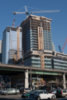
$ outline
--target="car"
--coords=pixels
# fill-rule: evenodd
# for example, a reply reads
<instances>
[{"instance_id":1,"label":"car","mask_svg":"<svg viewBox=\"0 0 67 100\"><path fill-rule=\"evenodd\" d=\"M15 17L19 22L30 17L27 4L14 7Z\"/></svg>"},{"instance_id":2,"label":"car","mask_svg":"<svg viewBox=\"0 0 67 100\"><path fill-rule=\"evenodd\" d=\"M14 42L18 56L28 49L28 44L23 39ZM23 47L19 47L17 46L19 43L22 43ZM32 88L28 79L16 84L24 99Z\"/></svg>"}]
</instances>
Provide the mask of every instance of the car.
<instances>
[{"instance_id":1,"label":"car","mask_svg":"<svg viewBox=\"0 0 67 100\"><path fill-rule=\"evenodd\" d=\"M31 90L31 91L24 93L26 92L22 93L21 97L24 98L29 98L31 94L32 94L36 91L35 90Z\"/></svg>"},{"instance_id":2,"label":"car","mask_svg":"<svg viewBox=\"0 0 67 100\"><path fill-rule=\"evenodd\" d=\"M23 93L21 97L24 98L29 98L31 92L26 92L28 93Z\"/></svg>"},{"instance_id":3,"label":"car","mask_svg":"<svg viewBox=\"0 0 67 100\"><path fill-rule=\"evenodd\" d=\"M56 97L67 97L67 89L63 89L60 88L53 90L52 93L56 94Z\"/></svg>"},{"instance_id":4,"label":"car","mask_svg":"<svg viewBox=\"0 0 67 100\"><path fill-rule=\"evenodd\" d=\"M59 88L55 88L50 91L51 93L55 94L57 98L62 97L62 90L59 86Z\"/></svg>"},{"instance_id":5,"label":"car","mask_svg":"<svg viewBox=\"0 0 67 100\"><path fill-rule=\"evenodd\" d=\"M1 89L0 92L1 95L6 95L7 92L6 89Z\"/></svg>"},{"instance_id":6,"label":"car","mask_svg":"<svg viewBox=\"0 0 67 100\"><path fill-rule=\"evenodd\" d=\"M0 90L0 94L6 95L9 94L19 94L20 93L19 89L11 88L6 88L8 89L4 89Z\"/></svg>"},{"instance_id":7,"label":"car","mask_svg":"<svg viewBox=\"0 0 67 100\"><path fill-rule=\"evenodd\" d=\"M67 89L62 89L61 93L62 91L61 96L63 97L67 97Z\"/></svg>"},{"instance_id":8,"label":"car","mask_svg":"<svg viewBox=\"0 0 67 100\"><path fill-rule=\"evenodd\" d=\"M46 100L45 99L51 100L55 100L56 99L56 95L52 93L49 93L45 90L35 90L34 92L30 94L30 98L33 98L37 100L44 100L42 99Z\"/></svg>"},{"instance_id":9,"label":"car","mask_svg":"<svg viewBox=\"0 0 67 100\"><path fill-rule=\"evenodd\" d=\"M8 88L7 90L7 94L19 94L20 93L19 89L12 88Z\"/></svg>"}]
</instances>

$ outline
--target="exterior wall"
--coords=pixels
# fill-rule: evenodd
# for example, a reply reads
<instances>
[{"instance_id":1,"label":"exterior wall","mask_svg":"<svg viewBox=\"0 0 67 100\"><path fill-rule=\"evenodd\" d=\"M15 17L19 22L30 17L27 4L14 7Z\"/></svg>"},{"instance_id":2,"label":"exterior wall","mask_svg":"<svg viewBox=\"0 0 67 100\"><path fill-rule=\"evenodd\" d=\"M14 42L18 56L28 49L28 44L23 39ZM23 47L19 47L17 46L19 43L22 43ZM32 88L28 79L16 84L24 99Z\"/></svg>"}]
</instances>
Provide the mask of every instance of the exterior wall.
<instances>
[{"instance_id":1,"label":"exterior wall","mask_svg":"<svg viewBox=\"0 0 67 100\"><path fill-rule=\"evenodd\" d=\"M24 64L26 65L24 66L29 66L36 67L40 68L41 66L41 61L40 56L33 56L31 57L30 57L26 59L25 60ZM44 58L44 64L45 62L44 68L52 68L51 62L51 58Z\"/></svg>"},{"instance_id":2,"label":"exterior wall","mask_svg":"<svg viewBox=\"0 0 67 100\"><path fill-rule=\"evenodd\" d=\"M8 32L8 30L7 27L3 34L3 42L2 53L3 51L2 59L2 63L7 64L9 63L9 59L12 59L13 58L13 54L17 51L17 31L16 30L12 30L10 27ZM22 42L21 41L22 37L22 33L20 31L20 35L19 39L20 37L19 41L20 39L19 46L20 54L22 51L22 43L21 45ZM21 54L20 55L21 57Z\"/></svg>"},{"instance_id":3,"label":"exterior wall","mask_svg":"<svg viewBox=\"0 0 67 100\"><path fill-rule=\"evenodd\" d=\"M40 68L41 67L40 62L40 57L32 56L32 57L27 58L29 59L25 59L25 63L24 61L25 66L29 66L38 67Z\"/></svg>"},{"instance_id":4,"label":"exterior wall","mask_svg":"<svg viewBox=\"0 0 67 100\"><path fill-rule=\"evenodd\" d=\"M22 44L23 52L24 54L29 51L30 51L30 21L29 21L23 25L22 30L23 35L22 38Z\"/></svg>"},{"instance_id":5,"label":"exterior wall","mask_svg":"<svg viewBox=\"0 0 67 100\"><path fill-rule=\"evenodd\" d=\"M46 68L50 69L54 68L54 69L67 70L67 59L65 59L61 57L61 59L56 57L57 56L54 57L44 56L44 68L48 69ZM24 58L24 65L27 66L37 67L40 68L41 66L41 62L40 55L33 55L29 57L28 56L25 60ZM53 62L52 60L53 58ZM52 65L52 63L53 63L53 64Z\"/></svg>"},{"instance_id":6,"label":"exterior wall","mask_svg":"<svg viewBox=\"0 0 67 100\"><path fill-rule=\"evenodd\" d=\"M51 31L44 30L44 50L51 50L52 52L53 49L52 44Z\"/></svg>"},{"instance_id":7,"label":"exterior wall","mask_svg":"<svg viewBox=\"0 0 67 100\"><path fill-rule=\"evenodd\" d=\"M47 58L47 57L44 59L45 63L45 68L52 68L51 58Z\"/></svg>"},{"instance_id":8,"label":"exterior wall","mask_svg":"<svg viewBox=\"0 0 67 100\"><path fill-rule=\"evenodd\" d=\"M67 60L66 59L62 59L61 57L61 59L56 57L54 58L53 59L53 63L54 69L67 70ZM45 59L45 68L52 68L52 56L51 58L47 57Z\"/></svg>"},{"instance_id":9,"label":"exterior wall","mask_svg":"<svg viewBox=\"0 0 67 100\"><path fill-rule=\"evenodd\" d=\"M57 69L67 70L67 60L61 59L54 59L54 68Z\"/></svg>"}]
</instances>

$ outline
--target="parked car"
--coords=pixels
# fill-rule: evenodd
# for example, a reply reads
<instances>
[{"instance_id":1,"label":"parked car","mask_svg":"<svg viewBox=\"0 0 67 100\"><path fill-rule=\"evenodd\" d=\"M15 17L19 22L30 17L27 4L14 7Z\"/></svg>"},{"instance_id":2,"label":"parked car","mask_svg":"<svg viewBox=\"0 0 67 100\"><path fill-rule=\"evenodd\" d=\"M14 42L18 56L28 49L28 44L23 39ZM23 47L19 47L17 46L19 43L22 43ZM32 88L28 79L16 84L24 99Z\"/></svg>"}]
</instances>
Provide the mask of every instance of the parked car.
<instances>
[{"instance_id":1,"label":"parked car","mask_svg":"<svg viewBox=\"0 0 67 100\"><path fill-rule=\"evenodd\" d=\"M51 92L53 93L57 96L55 97L67 97L67 89L63 89L59 88L57 89L55 89Z\"/></svg>"},{"instance_id":2,"label":"parked car","mask_svg":"<svg viewBox=\"0 0 67 100\"><path fill-rule=\"evenodd\" d=\"M26 92L22 93L22 96L20 97L24 98L28 98L32 96L32 94L33 94L37 91L35 90L31 90L31 91L24 93Z\"/></svg>"},{"instance_id":3,"label":"parked car","mask_svg":"<svg viewBox=\"0 0 67 100\"><path fill-rule=\"evenodd\" d=\"M6 89L0 90L0 94L5 94L3 95L12 94L19 94L21 92L17 89L13 88L10 88Z\"/></svg>"},{"instance_id":4,"label":"parked car","mask_svg":"<svg viewBox=\"0 0 67 100\"><path fill-rule=\"evenodd\" d=\"M62 97L67 97L67 89L62 89L61 94Z\"/></svg>"},{"instance_id":5,"label":"parked car","mask_svg":"<svg viewBox=\"0 0 67 100\"><path fill-rule=\"evenodd\" d=\"M30 98L34 98L34 99L38 100L42 99L40 100L46 99L51 100L55 100L56 99L56 95L52 93L49 93L45 90L35 90L34 92L30 94Z\"/></svg>"},{"instance_id":6,"label":"parked car","mask_svg":"<svg viewBox=\"0 0 67 100\"><path fill-rule=\"evenodd\" d=\"M55 88L50 91L50 92L56 95L56 97L62 97L62 89L60 88Z\"/></svg>"},{"instance_id":7,"label":"parked car","mask_svg":"<svg viewBox=\"0 0 67 100\"><path fill-rule=\"evenodd\" d=\"M0 94L4 94L4 96L7 92L6 89L1 89L0 92Z\"/></svg>"},{"instance_id":8,"label":"parked car","mask_svg":"<svg viewBox=\"0 0 67 100\"><path fill-rule=\"evenodd\" d=\"M24 98L29 98L30 94L32 93L30 92L26 92L28 93L23 93L21 97Z\"/></svg>"}]
</instances>

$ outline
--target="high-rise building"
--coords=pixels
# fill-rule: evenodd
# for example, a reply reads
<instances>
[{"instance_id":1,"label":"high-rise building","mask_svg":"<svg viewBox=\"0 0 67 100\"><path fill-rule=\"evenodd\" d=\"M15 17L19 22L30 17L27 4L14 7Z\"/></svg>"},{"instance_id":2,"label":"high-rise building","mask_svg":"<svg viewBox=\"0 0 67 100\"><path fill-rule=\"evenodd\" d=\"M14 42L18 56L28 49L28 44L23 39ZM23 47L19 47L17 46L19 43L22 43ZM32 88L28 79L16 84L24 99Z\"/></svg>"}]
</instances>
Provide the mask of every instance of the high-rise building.
<instances>
[{"instance_id":1,"label":"high-rise building","mask_svg":"<svg viewBox=\"0 0 67 100\"><path fill-rule=\"evenodd\" d=\"M20 60L22 57L22 35L21 28L19 27L15 28L11 27L7 27L4 31L3 33L3 37L2 50L2 63L6 64L11 63L11 65L14 61L15 60Z\"/></svg>"},{"instance_id":2,"label":"high-rise building","mask_svg":"<svg viewBox=\"0 0 67 100\"><path fill-rule=\"evenodd\" d=\"M51 35L52 37L51 32L51 19L45 18L47 17L42 17L38 16L30 15L28 18L21 23L22 30L23 36L22 42L23 44L23 50L24 64L26 65L39 67L42 66L44 67L44 54L43 56L44 50L53 51L54 51L54 46L52 40L52 39ZM39 55L36 54L38 53Z\"/></svg>"},{"instance_id":3,"label":"high-rise building","mask_svg":"<svg viewBox=\"0 0 67 100\"><path fill-rule=\"evenodd\" d=\"M47 17L43 17L31 15L32 16L30 16L25 20L23 21L21 25L23 29L23 50L25 54L27 51L36 50L51 50L52 51L54 47L53 46L52 39L51 35L52 37L51 32L51 19L45 18Z\"/></svg>"}]
</instances>

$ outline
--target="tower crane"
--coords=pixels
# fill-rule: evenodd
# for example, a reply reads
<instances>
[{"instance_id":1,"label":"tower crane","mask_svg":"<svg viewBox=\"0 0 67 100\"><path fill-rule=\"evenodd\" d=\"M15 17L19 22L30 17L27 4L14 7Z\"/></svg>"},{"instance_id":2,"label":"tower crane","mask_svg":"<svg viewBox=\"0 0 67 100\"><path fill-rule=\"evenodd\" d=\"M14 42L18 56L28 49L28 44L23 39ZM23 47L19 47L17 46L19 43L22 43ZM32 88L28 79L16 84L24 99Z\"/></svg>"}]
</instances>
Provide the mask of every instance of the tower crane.
<instances>
[{"instance_id":1,"label":"tower crane","mask_svg":"<svg viewBox=\"0 0 67 100\"><path fill-rule=\"evenodd\" d=\"M60 52L63 53L64 51L64 49L67 43L67 38L66 38L64 43L62 47L59 45L58 47Z\"/></svg>"},{"instance_id":2,"label":"tower crane","mask_svg":"<svg viewBox=\"0 0 67 100\"><path fill-rule=\"evenodd\" d=\"M57 13L61 11L59 10L45 10L35 11L29 12L27 6L23 7L25 8L25 12L15 12L17 11L13 12L14 15L19 14L25 14L27 17L32 14L41 13Z\"/></svg>"},{"instance_id":3,"label":"tower crane","mask_svg":"<svg viewBox=\"0 0 67 100\"><path fill-rule=\"evenodd\" d=\"M62 48L62 51L64 51L64 49L67 43L67 37Z\"/></svg>"}]
</instances>

